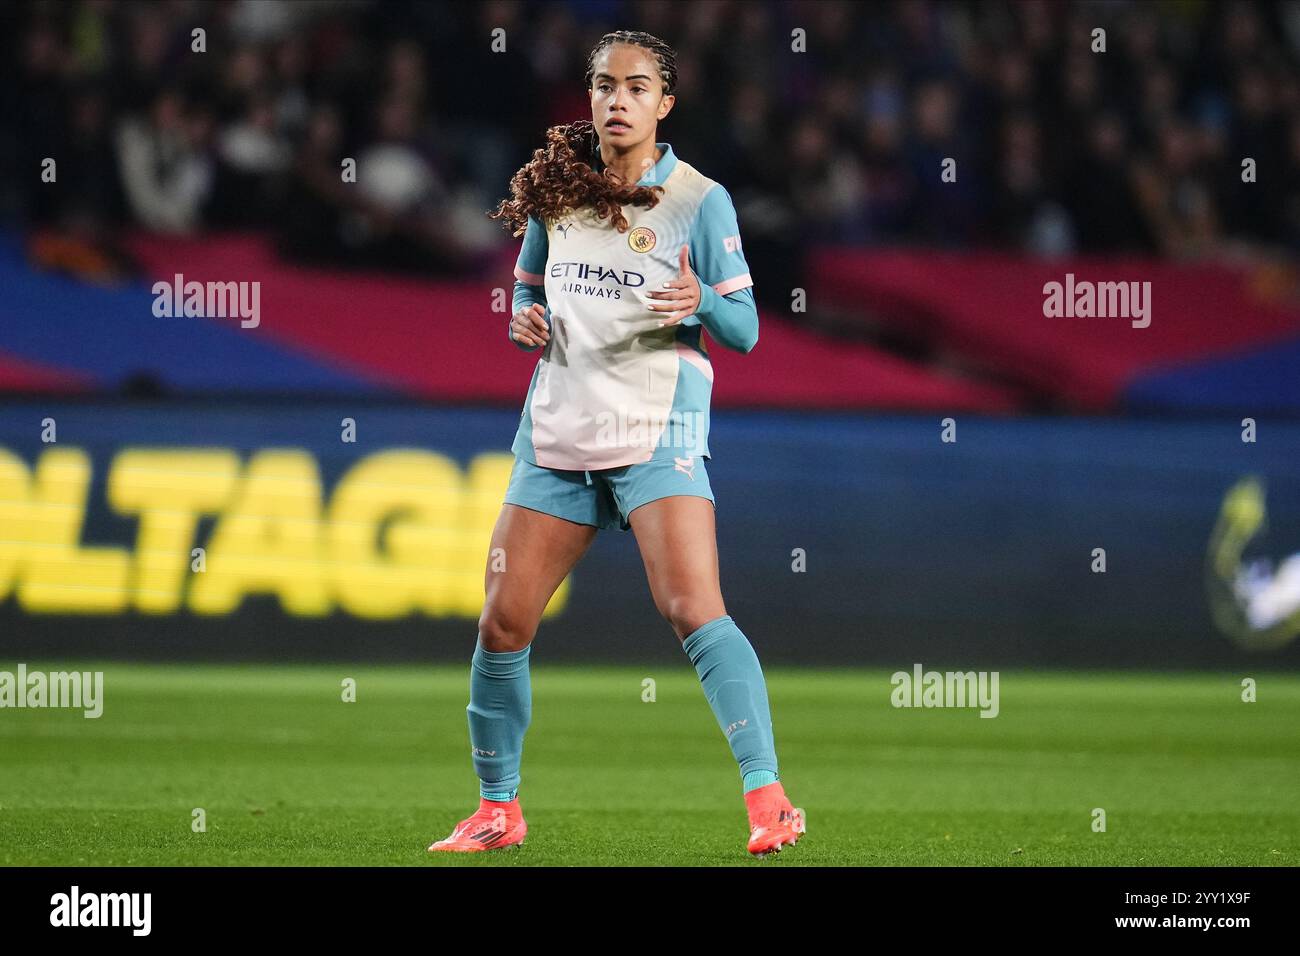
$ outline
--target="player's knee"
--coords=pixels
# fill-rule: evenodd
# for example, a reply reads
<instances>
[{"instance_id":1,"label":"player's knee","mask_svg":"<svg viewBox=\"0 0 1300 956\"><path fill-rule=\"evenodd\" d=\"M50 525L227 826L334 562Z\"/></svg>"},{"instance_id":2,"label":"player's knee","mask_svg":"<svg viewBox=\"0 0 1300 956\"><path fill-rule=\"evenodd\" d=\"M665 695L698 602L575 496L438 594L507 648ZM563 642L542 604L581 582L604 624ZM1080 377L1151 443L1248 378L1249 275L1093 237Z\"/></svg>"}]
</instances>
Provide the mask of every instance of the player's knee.
<instances>
[{"instance_id":1,"label":"player's knee","mask_svg":"<svg viewBox=\"0 0 1300 956\"><path fill-rule=\"evenodd\" d=\"M683 640L687 636L708 622L724 614L720 602L713 599L707 600L695 595L685 595L669 599L661 609L661 613L673 628L679 640Z\"/></svg>"},{"instance_id":2,"label":"player's knee","mask_svg":"<svg viewBox=\"0 0 1300 956\"><path fill-rule=\"evenodd\" d=\"M528 622L522 615L499 608L489 603L484 608L479 620L479 640L486 650L501 653L521 650L532 642L535 630L535 624Z\"/></svg>"}]
</instances>

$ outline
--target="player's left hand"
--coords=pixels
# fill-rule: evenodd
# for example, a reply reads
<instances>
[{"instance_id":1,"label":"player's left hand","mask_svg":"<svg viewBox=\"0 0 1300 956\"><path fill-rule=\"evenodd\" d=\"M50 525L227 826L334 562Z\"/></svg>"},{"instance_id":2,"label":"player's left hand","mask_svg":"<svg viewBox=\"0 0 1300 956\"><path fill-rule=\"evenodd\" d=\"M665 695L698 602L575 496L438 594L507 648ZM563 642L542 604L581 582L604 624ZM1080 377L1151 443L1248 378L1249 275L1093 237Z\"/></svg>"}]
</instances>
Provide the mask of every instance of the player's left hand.
<instances>
[{"instance_id":1,"label":"player's left hand","mask_svg":"<svg viewBox=\"0 0 1300 956\"><path fill-rule=\"evenodd\" d=\"M649 291L648 296L656 300L647 306L651 312L667 313L659 325L664 326L674 325L697 311L701 300L701 291L698 281L689 266L688 258L689 252L688 246L684 245L680 248L679 259L679 273L677 277L664 283L664 289Z\"/></svg>"}]
</instances>

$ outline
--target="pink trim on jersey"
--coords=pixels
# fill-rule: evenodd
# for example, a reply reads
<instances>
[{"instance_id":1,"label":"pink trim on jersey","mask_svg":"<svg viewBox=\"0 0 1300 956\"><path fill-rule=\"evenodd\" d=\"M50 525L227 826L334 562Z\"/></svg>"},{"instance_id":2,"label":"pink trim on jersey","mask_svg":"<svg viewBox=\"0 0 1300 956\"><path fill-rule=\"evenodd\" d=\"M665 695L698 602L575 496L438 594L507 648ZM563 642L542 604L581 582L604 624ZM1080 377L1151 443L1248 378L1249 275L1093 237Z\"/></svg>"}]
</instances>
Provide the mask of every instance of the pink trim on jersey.
<instances>
[{"instance_id":1,"label":"pink trim on jersey","mask_svg":"<svg viewBox=\"0 0 1300 956\"><path fill-rule=\"evenodd\" d=\"M602 470L650 461L655 449L623 448L611 448L592 452L583 457L573 457L549 451L540 451L534 446L534 458L539 466L549 468L573 471Z\"/></svg>"},{"instance_id":2,"label":"pink trim on jersey","mask_svg":"<svg viewBox=\"0 0 1300 956\"><path fill-rule=\"evenodd\" d=\"M521 281L533 285L544 285L544 276L540 274L536 274L527 272L517 265L514 271L514 276Z\"/></svg>"},{"instance_id":3,"label":"pink trim on jersey","mask_svg":"<svg viewBox=\"0 0 1300 956\"><path fill-rule=\"evenodd\" d=\"M683 343L677 343L675 349L678 356L701 371L710 382L714 382L714 372L710 361L689 346Z\"/></svg>"},{"instance_id":4,"label":"pink trim on jersey","mask_svg":"<svg viewBox=\"0 0 1300 956\"><path fill-rule=\"evenodd\" d=\"M748 271L742 276L736 276L736 278L730 278L726 281L714 286L714 291L720 295L725 295L732 293L739 289L747 289L755 283L749 276Z\"/></svg>"},{"instance_id":5,"label":"pink trim on jersey","mask_svg":"<svg viewBox=\"0 0 1300 956\"><path fill-rule=\"evenodd\" d=\"M748 273L726 280L713 286L713 289L720 295L726 295L732 292L752 286L753 282L749 273Z\"/></svg>"}]
</instances>

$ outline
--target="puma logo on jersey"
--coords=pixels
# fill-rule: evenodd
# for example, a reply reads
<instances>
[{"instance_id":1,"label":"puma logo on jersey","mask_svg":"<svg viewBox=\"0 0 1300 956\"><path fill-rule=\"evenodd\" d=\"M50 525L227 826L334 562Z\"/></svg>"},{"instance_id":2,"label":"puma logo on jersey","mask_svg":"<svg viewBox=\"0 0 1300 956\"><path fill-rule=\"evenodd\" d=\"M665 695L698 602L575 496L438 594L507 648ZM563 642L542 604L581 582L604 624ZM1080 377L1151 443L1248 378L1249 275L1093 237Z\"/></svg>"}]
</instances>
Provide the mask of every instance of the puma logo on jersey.
<instances>
[{"instance_id":1,"label":"puma logo on jersey","mask_svg":"<svg viewBox=\"0 0 1300 956\"><path fill-rule=\"evenodd\" d=\"M675 470L686 474L690 480L694 481L693 471L695 466L694 457L686 458L682 458L674 457L675 466Z\"/></svg>"},{"instance_id":2,"label":"puma logo on jersey","mask_svg":"<svg viewBox=\"0 0 1300 956\"><path fill-rule=\"evenodd\" d=\"M566 239L568 230L572 228L574 224L571 222L569 223L557 224L555 228Z\"/></svg>"}]
</instances>

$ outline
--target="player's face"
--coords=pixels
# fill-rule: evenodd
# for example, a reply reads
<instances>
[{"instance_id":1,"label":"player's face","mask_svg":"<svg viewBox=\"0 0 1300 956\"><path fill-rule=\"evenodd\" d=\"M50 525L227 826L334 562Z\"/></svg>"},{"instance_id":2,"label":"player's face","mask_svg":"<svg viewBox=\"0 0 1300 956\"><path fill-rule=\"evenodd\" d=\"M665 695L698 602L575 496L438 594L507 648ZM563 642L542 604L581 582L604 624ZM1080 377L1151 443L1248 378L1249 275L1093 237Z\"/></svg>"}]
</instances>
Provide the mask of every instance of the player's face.
<instances>
[{"instance_id":1,"label":"player's face","mask_svg":"<svg viewBox=\"0 0 1300 956\"><path fill-rule=\"evenodd\" d=\"M644 49L624 44L614 44L603 51L596 60L589 97L592 111L592 121L603 145L619 151L630 149L647 141L654 142L657 125L671 109L676 97L663 95L663 86L655 59Z\"/></svg>"}]
</instances>

